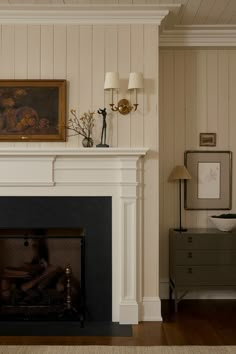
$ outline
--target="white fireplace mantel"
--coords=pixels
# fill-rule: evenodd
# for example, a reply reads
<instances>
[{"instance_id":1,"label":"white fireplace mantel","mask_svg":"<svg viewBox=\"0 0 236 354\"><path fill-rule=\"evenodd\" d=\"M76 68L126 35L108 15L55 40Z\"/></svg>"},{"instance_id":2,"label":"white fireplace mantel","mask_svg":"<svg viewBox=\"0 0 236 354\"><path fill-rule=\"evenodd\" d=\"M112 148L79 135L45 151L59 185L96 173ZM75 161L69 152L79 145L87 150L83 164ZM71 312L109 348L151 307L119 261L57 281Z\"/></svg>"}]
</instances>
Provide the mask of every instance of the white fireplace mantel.
<instances>
[{"instance_id":1,"label":"white fireplace mantel","mask_svg":"<svg viewBox=\"0 0 236 354\"><path fill-rule=\"evenodd\" d=\"M112 196L112 321L121 323L134 324L142 319L142 284L140 251L141 239L140 223L142 210L141 194L142 182L142 158L147 152L147 148L52 148L40 149L26 147L26 149L19 148L5 149L0 149L0 196Z\"/></svg>"}]
</instances>

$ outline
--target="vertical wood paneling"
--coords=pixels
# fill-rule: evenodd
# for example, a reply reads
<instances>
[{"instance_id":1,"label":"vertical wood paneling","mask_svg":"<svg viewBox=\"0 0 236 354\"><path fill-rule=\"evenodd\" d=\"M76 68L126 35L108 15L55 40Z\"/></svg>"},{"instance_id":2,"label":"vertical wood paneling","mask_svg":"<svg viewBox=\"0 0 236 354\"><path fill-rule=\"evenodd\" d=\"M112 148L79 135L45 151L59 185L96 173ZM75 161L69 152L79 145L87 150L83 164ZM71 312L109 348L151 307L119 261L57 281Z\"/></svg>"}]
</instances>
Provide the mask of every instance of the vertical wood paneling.
<instances>
[{"instance_id":1,"label":"vertical wood paneling","mask_svg":"<svg viewBox=\"0 0 236 354\"><path fill-rule=\"evenodd\" d=\"M236 209L236 188L235 184L236 168L235 158L236 152L236 138L235 140L236 124L235 114L236 110L236 101L235 97L236 93L236 51L235 49L231 51L229 51L229 74L230 72L229 79L229 132L230 150L233 151L233 168L232 172L233 180L232 188L233 204L232 209L235 213Z\"/></svg>"},{"instance_id":2,"label":"vertical wood paneling","mask_svg":"<svg viewBox=\"0 0 236 354\"><path fill-rule=\"evenodd\" d=\"M118 72L118 31L117 24L113 26L105 26L105 72ZM108 135L107 140L109 145L115 147L118 145L117 131L118 131L118 112L113 112L108 108L111 101L111 94L108 90L105 93L105 104L107 108L108 113L107 118L107 133ZM117 102L117 94L118 93L114 92L114 99L115 105ZM105 79L105 74L104 77Z\"/></svg>"},{"instance_id":3,"label":"vertical wood paneling","mask_svg":"<svg viewBox=\"0 0 236 354\"><path fill-rule=\"evenodd\" d=\"M196 120L197 126L196 133L197 141L198 139L197 149L201 149L205 150L207 148L199 146L199 137L201 132L208 132L207 127L207 115L208 117L207 101L207 54L206 50L198 50L196 53ZM207 227L207 215L208 215L206 211L198 211L196 215L196 227Z\"/></svg>"},{"instance_id":4,"label":"vertical wood paneling","mask_svg":"<svg viewBox=\"0 0 236 354\"><path fill-rule=\"evenodd\" d=\"M208 110L207 106L208 102L207 101L207 81L208 83L207 76L207 54L206 50L200 50L196 52L196 113L197 129L197 133L206 132L207 132L207 124ZM199 139L199 135L198 134L198 139ZM206 148L201 148L204 149Z\"/></svg>"},{"instance_id":5,"label":"vertical wood paneling","mask_svg":"<svg viewBox=\"0 0 236 354\"><path fill-rule=\"evenodd\" d=\"M67 118L71 117L70 110L74 109L79 113L79 96L80 98L79 85L80 80L79 73L79 64L80 60L79 53L79 26L74 25L68 25L67 28L67 76ZM79 146L79 139L78 135L73 135L73 133L67 130L67 146Z\"/></svg>"},{"instance_id":6,"label":"vertical wood paneling","mask_svg":"<svg viewBox=\"0 0 236 354\"><path fill-rule=\"evenodd\" d=\"M80 72L79 77L80 75L80 83L79 81L80 89L79 88L80 95L79 99L80 105L79 110L81 115L89 110L93 111L92 110L92 78L93 74L92 69L92 26L86 25L80 27L80 47L79 51L80 59L80 69L79 67Z\"/></svg>"},{"instance_id":7,"label":"vertical wood paneling","mask_svg":"<svg viewBox=\"0 0 236 354\"><path fill-rule=\"evenodd\" d=\"M218 88L219 86L218 93L218 121L217 148L222 150L229 149L229 119L228 121L229 113L229 51L221 49L218 53Z\"/></svg>"},{"instance_id":8,"label":"vertical wood paneling","mask_svg":"<svg viewBox=\"0 0 236 354\"><path fill-rule=\"evenodd\" d=\"M104 96L104 80L105 72L104 74L105 49L104 51L105 45L105 41L104 26L99 25L97 26L93 26L93 73L92 102L93 110L96 112L99 108L103 109L105 107ZM95 144L100 143L102 124L103 120L102 115L99 115L96 113L96 120L94 130ZM108 135L106 141L108 144Z\"/></svg>"},{"instance_id":9,"label":"vertical wood paneling","mask_svg":"<svg viewBox=\"0 0 236 354\"><path fill-rule=\"evenodd\" d=\"M132 25L131 28L131 72L139 72L143 73L143 60L144 52L143 29L143 25ZM143 112L143 90L137 90L138 101L139 105L137 111L131 114L131 147L139 146L143 146L144 117ZM134 92L131 95L131 102L133 105L135 97Z\"/></svg>"},{"instance_id":10,"label":"vertical wood paneling","mask_svg":"<svg viewBox=\"0 0 236 354\"><path fill-rule=\"evenodd\" d=\"M207 101L208 113L208 125L207 127L209 132L217 132L218 128L218 61L217 50L208 50L207 57L207 95L208 103Z\"/></svg>"},{"instance_id":11,"label":"vertical wood paneling","mask_svg":"<svg viewBox=\"0 0 236 354\"><path fill-rule=\"evenodd\" d=\"M153 296L158 295L158 285L156 281L158 278L159 265L158 264L158 233L159 229L158 220L158 175L158 144L157 140L158 120L158 115L157 106L158 102L157 97L158 87L157 89L158 70L157 66L158 58L157 36L158 34L156 25L148 25L144 27L144 76L146 81L144 101L144 114L145 118L144 131L144 146L148 146L150 149L145 159L144 168L144 236L144 254L148 255L148 257L144 257L144 296Z\"/></svg>"},{"instance_id":12,"label":"vertical wood paneling","mask_svg":"<svg viewBox=\"0 0 236 354\"><path fill-rule=\"evenodd\" d=\"M54 28L54 54L53 73L54 79L64 79L66 78L66 74L67 64L66 65L67 57L67 32L66 34L67 29L66 25L55 25Z\"/></svg>"},{"instance_id":13,"label":"vertical wood paneling","mask_svg":"<svg viewBox=\"0 0 236 354\"><path fill-rule=\"evenodd\" d=\"M131 44L130 37L130 25L118 25L118 69L120 76L120 88L118 96L118 100L125 98L129 99L130 97L127 90L128 86L128 77L130 70L130 60L131 62L130 53L130 48ZM118 146L124 147L130 146L131 126L130 128L131 120L130 114L124 115L118 114Z\"/></svg>"},{"instance_id":14,"label":"vertical wood paneling","mask_svg":"<svg viewBox=\"0 0 236 354\"><path fill-rule=\"evenodd\" d=\"M14 45L15 41L15 37L14 26L8 25L2 25L1 38L1 65L2 63L0 70L2 79L14 79L15 73L14 60L15 62L15 49Z\"/></svg>"},{"instance_id":15,"label":"vertical wood paneling","mask_svg":"<svg viewBox=\"0 0 236 354\"><path fill-rule=\"evenodd\" d=\"M165 171L165 159L161 158L159 160L159 192L160 190L159 197L159 246L161 250L164 250L164 246L168 241L168 237L165 236L169 233L164 233L164 220L165 222L164 207L165 197L163 191L166 183L164 169ZM159 134L159 152L162 152L162 156L163 154L165 145L164 130L164 121L165 123L164 116L165 112L164 111L164 96L165 98L163 87L164 89L164 83L165 77L164 70L164 66L165 58L164 54L161 50L159 60L159 89L160 87L159 94L159 132L162 132L162 134ZM160 252L160 273L164 270L168 269L168 265L166 262L166 257L162 257ZM168 253L163 251L163 255ZM162 277L162 274L159 275Z\"/></svg>"},{"instance_id":16,"label":"vertical wood paneling","mask_svg":"<svg viewBox=\"0 0 236 354\"><path fill-rule=\"evenodd\" d=\"M40 67L41 63L40 58L40 52L41 48L40 41L40 26L38 25L31 25L33 26L28 26L28 61L27 59L28 65L28 79L40 79Z\"/></svg>"},{"instance_id":17,"label":"vertical wood paneling","mask_svg":"<svg viewBox=\"0 0 236 354\"><path fill-rule=\"evenodd\" d=\"M42 25L41 28L41 79L53 79L54 67L53 69L54 59L54 54L53 50L54 46L54 38L53 25Z\"/></svg>"},{"instance_id":18,"label":"vertical wood paneling","mask_svg":"<svg viewBox=\"0 0 236 354\"><path fill-rule=\"evenodd\" d=\"M185 138L186 144L186 150L191 149L196 149L198 146L198 138L196 134L197 129L196 116L196 58L195 51L191 50L187 50L185 53L185 65L186 69L185 74L185 114L186 134ZM197 214L193 211L186 211L185 216L186 214L186 225L189 229L189 227L196 227L197 223Z\"/></svg>"},{"instance_id":19,"label":"vertical wood paneling","mask_svg":"<svg viewBox=\"0 0 236 354\"><path fill-rule=\"evenodd\" d=\"M15 57L15 79L23 79L27 78L27 69L28 65L27 56L28 49L27 32L27 25L16 25L15 28Z\"/></svg>"},{"instance_id":20,"label":"vertical wood paneling","mask_svg":"<svg viewBox=\"0 0 236 354\"><path fill-rule=\"evenodd\" d=\"M163 101L160 101L160 109L162 113L160 117L162 130L162 134L160 134L160 158L164 155L165 157L162 161L160 168L160 173L162 167L163 181L162 188L160 185L160 193L164 195L162 206L162 210L160 216L160 221L162 218L162 228L160 228L160 245L161 249L160 258L160 263L164 269L168 268L168 259L166 259L165 255L168 251L168 237L164 237L168 235L169 223L173 225L178 226L175 223L177 219L177 210L175 207L175 202L177 190L177 185L173 182L169 182L168 178L175 163L174 158L175 160L174 145L173 143L174 139L174 128L175 124L174 103L174 50L167 50L162 53L162 59L163 63L162 72L163 77L162 81L163 87L160 86L160 91L162 94Z\"/></svg>"}]
</instances>

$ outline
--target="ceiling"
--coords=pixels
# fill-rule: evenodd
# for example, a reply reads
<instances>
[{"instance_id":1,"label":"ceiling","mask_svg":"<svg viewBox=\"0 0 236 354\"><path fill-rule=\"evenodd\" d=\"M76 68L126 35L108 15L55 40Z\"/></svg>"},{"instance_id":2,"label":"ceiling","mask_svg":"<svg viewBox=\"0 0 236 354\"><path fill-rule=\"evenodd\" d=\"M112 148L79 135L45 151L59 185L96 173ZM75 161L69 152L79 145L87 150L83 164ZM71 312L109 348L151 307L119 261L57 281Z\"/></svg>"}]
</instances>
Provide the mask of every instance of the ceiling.
<instances>
[{"instance_id":1,"label":"ceiling","mask_svg":"<svg viewBox=\"0 0 236 354\"><path fill-rule=\"evenodd\" d=\"M229 28L236 25L236 0L0 0L0 5L14 5L33 4L37 5L50 4L103 4L159 4L163 5L172 4L182 4L182 6L178 12L179 13L171 13L165 21L165 28L170 29L175 27L179 28L183 28L183 26L193 26L197 28L199 26L208 26L212 27L213 26Z\"/></svg>"}]
</instances>

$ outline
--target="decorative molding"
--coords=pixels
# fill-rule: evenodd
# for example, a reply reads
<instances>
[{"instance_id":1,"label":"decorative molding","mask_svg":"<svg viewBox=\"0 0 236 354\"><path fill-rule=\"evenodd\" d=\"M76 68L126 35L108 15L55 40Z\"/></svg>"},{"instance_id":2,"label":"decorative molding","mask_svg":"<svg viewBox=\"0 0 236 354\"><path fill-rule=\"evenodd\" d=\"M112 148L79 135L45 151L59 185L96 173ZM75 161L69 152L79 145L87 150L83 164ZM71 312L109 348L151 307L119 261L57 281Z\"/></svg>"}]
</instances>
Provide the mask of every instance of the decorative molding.
<instances>
[{"instance_id":1,"label":"decorative molding","mask_svg":"<svg viewBox=\"0 0 236 354\"><path fill-rule=\"evenodd\" d=\"M202 27L198 26L181 26L177 27L183 29L168 30L164 30L160 36L159 43L160 47L215 47L236 47L236 26L231 26L227 27L207 26Z\"/></svg>"},{"instance_id":2,"label":"decorative molding","mask_svg":"<svg viewBox=\"0 0 236 354\"><path fill-rule=\"evenodd\" d=\"M161 302L159 297L144 297L142 303L143 303L142 320L145 321L162 321L161 310Z\"/></svg>"},{"instance_id":3,"label":"decorative molding","mask_svg":"<svg viewBox=\"0 0 236 354\"><path fill-rule=\"evenodd\" d=\"M13 156L9 157L0 155L0 165L2 171L0 175L0 186L3 187L8 187L6 186L15 187L26 186L30 187L35 186L54 186L54 178L53 169L55 158L50 156L40 157L40 156L36 159L31 156L18 156L17 158Z\"/></svg>"},{"instance_id":4,"label":"decorative molding","mask_svg":"<svg viewBox=\"0 0 236 354\"><path fill-rule=\"evenodd\" d=\"M156 24L160 25L163 19L168 15L170 11L174 12L179 11L180 5L178 4L164 5L151 5L143 4L131 5L129 4L125 5L121 4L105 5L71 5L67 4L57 5L35 5L0 5L0 24L7 24L12 23L17 24L21 23L28 24L97 24Z\"/></svg>"}]
</instances>

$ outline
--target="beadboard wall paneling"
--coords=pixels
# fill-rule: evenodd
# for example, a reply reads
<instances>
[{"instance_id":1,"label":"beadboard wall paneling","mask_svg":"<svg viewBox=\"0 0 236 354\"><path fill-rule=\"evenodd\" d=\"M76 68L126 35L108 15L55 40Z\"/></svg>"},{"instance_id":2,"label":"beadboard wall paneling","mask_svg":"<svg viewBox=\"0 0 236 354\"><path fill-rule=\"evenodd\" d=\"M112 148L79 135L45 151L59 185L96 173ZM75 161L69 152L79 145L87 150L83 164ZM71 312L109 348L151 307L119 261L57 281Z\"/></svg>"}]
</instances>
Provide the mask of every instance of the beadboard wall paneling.
<instances>
[{"instance_id":1,"label":"beadboard wall paneling","mask_svg":"<svg viewBox=\"0 0 236 354\"><path fill-rule=\"evenodd\" d=\"M45 25L0 25L0 74L2 79L66 79L68 84L67 97L67 111L68 117L71 107L81 114L88 110L95 111L95 125L94 136L95 144L100 143L102 120L101 116L97 114L97 109L107 107L107 141L110 146L117 147L136 147L145 146L151 150L145 159L144 174L144 212L143 225L143 231L140 244L144 248L141 250L142 270L145 278L143 295L147 298L158 298L159 284L158 278L159 268L158 231L158 99L158 25L54 25L49 24ZM119 71L121 80L121 90L114 94L114 101L125 97L133 101L134 97L127 91L129 71L140 71L144 73L145 89L138 93L139 106L137 112L124 116L110 110L109 105L111 99L109 91L104 93L104 76L106 71ZM1 147L28 147L46 148L51 146L58 147L81 147L81 137L71 135L69 130L67 142L35 142L1 143Z\"/></svg>"},{"instance_id":2,"label":"beadboard wall paneling","mask_svg":"<svg viewBox=\"0 0 236 354\"><path fill-rule=\"evenodd\" d=\"M233 154L233 161L236 154L236 142L235 138L236 124L235 118L236 106L236 49L173 49L160 49L160 220L160 279L168 279L168 228L178 226L179 220L178 183L168 182L168 176L175 165L184 163L184 151L192 149L201 150L231 150ZM214 211L183 210L182 220L185 227L213 227L207 217L215 213ZM217 136L217 146L212 148L199 147L199 132L215 132ZM232 212L236 212L236 200L235 187L233 182L232 205ZM236 164L233 162L233 177L236 172Z\"/></svg>"}]
</instances>

